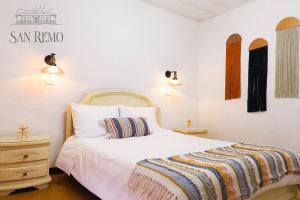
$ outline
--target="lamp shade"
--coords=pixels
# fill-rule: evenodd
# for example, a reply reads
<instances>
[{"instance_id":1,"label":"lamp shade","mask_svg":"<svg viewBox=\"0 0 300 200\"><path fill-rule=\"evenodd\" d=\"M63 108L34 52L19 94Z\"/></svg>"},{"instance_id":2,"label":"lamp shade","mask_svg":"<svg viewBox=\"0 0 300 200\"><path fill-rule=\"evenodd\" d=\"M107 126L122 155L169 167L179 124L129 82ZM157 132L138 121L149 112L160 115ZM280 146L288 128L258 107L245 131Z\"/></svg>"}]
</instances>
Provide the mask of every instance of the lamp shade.
<instances>
[{"instance_id":1,"label":"lamp shade","mask_svg":"<svg viewBox=\"0 0 300 200\"><path fill-rule=\"evenodd\" d=\"M177 79L178 78L174 79L174 78L169 81L169 82L171 85L178 86L182 85L182 82Z\"/></svg>"},{"instance_id":2,"label":"lamp shade","mask_svg":"<svg viewBox=\"0 0 300 200\"><path fill-rule=\"evenodd\" d=\"M57 75L61 74L64 74L64 71L60 68L56 66L48 66L41 69L42 74L43 73L50 74L59 74Z\"/></svg>"}]
</instances>

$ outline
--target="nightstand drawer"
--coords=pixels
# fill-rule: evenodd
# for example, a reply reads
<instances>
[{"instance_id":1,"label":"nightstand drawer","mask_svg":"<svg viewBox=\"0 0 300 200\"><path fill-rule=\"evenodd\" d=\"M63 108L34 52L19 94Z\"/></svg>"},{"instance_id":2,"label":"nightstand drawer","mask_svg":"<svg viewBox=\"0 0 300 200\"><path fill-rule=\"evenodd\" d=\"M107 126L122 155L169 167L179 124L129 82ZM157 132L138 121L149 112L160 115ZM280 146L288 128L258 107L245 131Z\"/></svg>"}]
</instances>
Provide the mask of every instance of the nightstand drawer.
<instances>
[{"instance_id":1,"label":"nightstand drawer","mask_svg":"<svg viewBox=\"0 0 300 200\"><path fill-rule=\"evenodd\" d=\"M45 176L48 174L48 165L46 164L40 164L42 165L37 165L25 167L14 168L0 169L0 182L9 181L23 180L28 179Z\"/></svg>"},{"instance_id":2,"label":"nightstand drawer","mask_svg":"<svg viewBox=\"0 0 300 200\"><path fill-rule=\"evenodd\" d=\"M0 151L0 164L14 163L25 162L40 160L47 159L48 157L48 147L41 147L37 148L25 149L12 150L8 150Z\"/></svg>"}]
</instances>

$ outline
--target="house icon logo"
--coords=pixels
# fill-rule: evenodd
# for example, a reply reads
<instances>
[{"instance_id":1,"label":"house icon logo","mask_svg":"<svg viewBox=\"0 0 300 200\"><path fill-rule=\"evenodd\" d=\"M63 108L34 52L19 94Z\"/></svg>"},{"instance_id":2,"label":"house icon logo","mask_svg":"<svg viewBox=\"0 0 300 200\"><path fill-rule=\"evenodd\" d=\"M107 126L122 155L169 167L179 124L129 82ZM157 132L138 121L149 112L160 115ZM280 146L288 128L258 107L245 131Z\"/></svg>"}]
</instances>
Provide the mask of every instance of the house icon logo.
<instances>
[{"instance_id":1,"label":"house icon logo","mask_svg":"<svg viewBox=\"0 0 300 200\"><path fill-rule=\"evenodd\" d=\"M42 6L41 5L34 8L28 10L26 9L18 9L15 15L16 22L15 25L58 25L57 22L57 14L56 14L51 10L53 9L46 9L46 5Z\"/></svg>"}]
</instances>

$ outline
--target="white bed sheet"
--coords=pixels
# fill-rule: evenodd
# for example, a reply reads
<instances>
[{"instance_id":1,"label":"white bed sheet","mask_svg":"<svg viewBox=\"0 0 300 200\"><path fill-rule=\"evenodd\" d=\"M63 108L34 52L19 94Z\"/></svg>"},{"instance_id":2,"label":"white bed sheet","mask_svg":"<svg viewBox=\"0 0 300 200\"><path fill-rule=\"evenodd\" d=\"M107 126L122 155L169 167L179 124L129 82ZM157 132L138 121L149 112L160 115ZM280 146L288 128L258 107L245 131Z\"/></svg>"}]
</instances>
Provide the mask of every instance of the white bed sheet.
<instances>
[{"instance_id":1,"label":"white bed sheet","mask_svg":"<svg viewBox=\"0 0 300 200\"><path fill-rule=\"evenodd\" d=\"M129 138L124 139L108 140L104 137L88 138L80 138L73 136L67 139L61 150L56 162L56 166L72 176L84 186L103 200L140 200L139 197L127 191L127 182L137 162L147 158L158 158L172 156L172 155L203 151L213 148L228 146L233 144L229 142L207 139L203 138L178 134L166 129L160 129L150 136ZM268 187L261 191L262 192L266 190L284 185L292 185L300 183L300 177L290 175L271 187Z\"/></svg>"}]
</instances>

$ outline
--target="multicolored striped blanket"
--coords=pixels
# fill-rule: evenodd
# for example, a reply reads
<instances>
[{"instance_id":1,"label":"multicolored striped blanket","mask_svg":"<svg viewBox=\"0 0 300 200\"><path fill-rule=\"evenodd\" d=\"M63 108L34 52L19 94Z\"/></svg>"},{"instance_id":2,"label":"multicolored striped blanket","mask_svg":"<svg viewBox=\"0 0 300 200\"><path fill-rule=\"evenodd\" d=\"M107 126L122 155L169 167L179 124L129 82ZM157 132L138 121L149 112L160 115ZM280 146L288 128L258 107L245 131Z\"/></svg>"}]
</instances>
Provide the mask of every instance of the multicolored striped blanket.
<instances>
[{"instance_id":1,"label":"multicolored striped blanket","mask_svg":"<svg viewBox=\"0 0 300 200\"><path fill-rule=\"evenodd\" d=\"M186 199L195 200L240 200L248 199L254 195L258 190L267 185L279 182L285 176L289 174L295 174L300 175L300 161L299 157L287 150L279 148L246 144L235 144L231 146L213 149L203 152L191 153L184 155L177 155L162 159L148 159L138 162L128 182L129 191L136 193L145 199L150 200L182 200Z\"/></svg>"}]
</instances>

